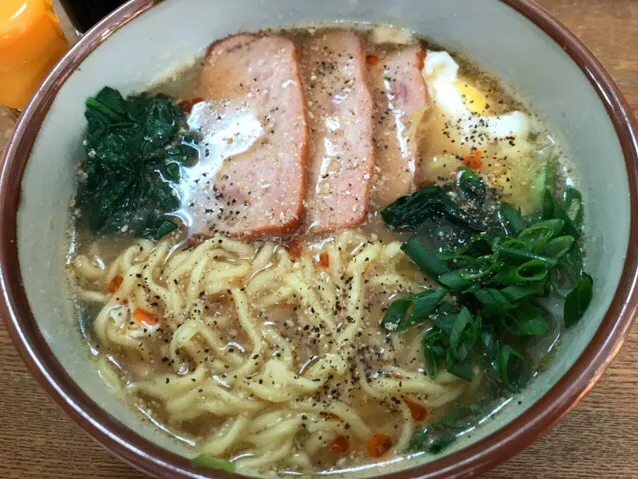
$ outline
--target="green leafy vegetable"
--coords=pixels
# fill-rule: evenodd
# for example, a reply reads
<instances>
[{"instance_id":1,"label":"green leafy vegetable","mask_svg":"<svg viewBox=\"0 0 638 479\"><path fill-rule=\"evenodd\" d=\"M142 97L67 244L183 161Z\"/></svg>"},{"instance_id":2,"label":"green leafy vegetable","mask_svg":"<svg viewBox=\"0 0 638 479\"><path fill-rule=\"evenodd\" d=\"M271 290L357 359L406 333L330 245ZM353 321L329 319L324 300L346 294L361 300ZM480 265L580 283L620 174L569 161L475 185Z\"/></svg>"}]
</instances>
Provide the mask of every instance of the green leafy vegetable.
<instances>
[{"instance_id":1,"label":"green leafy vegetable","mask_svg":"<svg viewBox=\"0 0 638 479\"><path fill-rule=\"evenodd\" d=\"M425 291L415 295L403 298L393 302L387 312L382 322L382 326L386 329L393 332L399 332L421 323L427 320L429 315L433 313L440 302L448 294L443 288L438 288Z\"/></svg>"},{"instance_id":2,"label":"green leafy vegetable","mask_svg":"<svg viewBox=\"0 0 638 479\"><path fill-rule=\"evenodd\" d=\"M445 346L446 336L443 331L437 328L433 328L423 338L422 343L425 359L426 368L427 372L432 378L436 378L438 374L439 361L446 356L446 348Z\"/></svg>"},{"instance_id":3,"label":"green leafy vegetable","mask_svg":"<svg viewBox=\"0 0 638 479\"><path fill-rule=\"evenodd\" d=\"M520 305L506 314L502 316L503 323L506 330L510 333L516 336L545 336L551 332L552 326L548 312L543 309L538 305L533 304L529 302L525 302Z\"/></svg>"},{"instance_id":4,"label":"green leafy vegetable","mask_svg":"<svg viewBox=\"0 0 638 479\"><path fill-rule=\"evenodd\" d=\"M401 249L429 276L433 278L437 278L442 275L450 271L449 269L436 255L426 248L424 244L415 236L412 236L407 242L402 245Z\"/></svg>"},{"instance_id":5,"label":"green leafy vegetable","mask_svg":"<svg viewBox=\"0 0 638 479\"><path fill-rule=\"evenodd\" d=\"M516 209L507 203L501 203L500 208L500 214L504 221L505 230L507 231L509 236L514 236L521 232L524 228L524 221L521 216L520 211Z\"/></svg>"},{"instance_id":6,"label":"green leafy vegetable","mask_svg":"<svg viewBox=\"0 0 638 479\"><path fill-rule=\"evenodd\" d=\"M574 225L578 230L582 229L584 215L583 200L581 193L576 189L572 187L568 187L565 192L564 197L564 207L567 214L572 221Z\"/></svg>"},{"instance_id":7,"label":"green leafy vegetable","mask_svg":"<svg viewBox=\"0 0 638 479\"><path fill-rule=\"evenodd\" d=\"M582 251L579 245L574 243L571 249L559 259L557 266L552 270L551 279L552 288L560 297L565 298L580 281L583 273L583 262Z\"/></svg>"},{"instance_id":8,"label":"green leafy vegetable","mask_svg":"<svg viewBox=\"0 0 638 479\"><path fill-rule=\"evenodd\" d=\"M220 470L226 472L235 472L236 467L233 463L223 460L214 457L209 454L201 454L190 460L194 467Z\"/></svg>"},{"instance_id":9,"label":"green leafy vegetable","mask_svg":"<svg viewBox=\"0 0 638 479\"><path fill-rule=\"evenodd\" d=\"M505 286L514 285L518 285L535 282L542 281L546 279L550 271L550 267L546 262L539 259L533 259L519 266L512 266L502 269L491 281L491 283Z\"/></svg>"},{"instance_id":10,"label":"green leafy vegetable","mask_svg":"<svg viewBox=\"0 0 638 479\"><path fill-rule=\"evenodd\" d=\"M581 233L580 230L568 215L564 208L558 202L550 191L545 191L542 212L543 219L561 219L564 223L564 232L569 235L579 239Z\"/></svg>"},{"instance_id":11,"label":"green leafy vegetable","mask_svg":"<svg viewBox=\"0 0 638 479\"><path fill-rule=\"evenodd\" d=\"M180 203L175 185L181 177L181 169L197 157L196 140L185 133L187 129L185 115L171 99L164 95L149 96L144 94L125 98L116 90L106 87L94 98L89 98L86 103L86 114L88 129L84 144L88 156L82 166L77 201L82 220L96 233L126 232L141 237L157 239L173 231L177 226L166 214L176 210Z\"/></svg>"},{"instance_id":12,"label":"green leafy vegetable","mask_svg":"<svg viewBox=\"0 0 638 479\"><path fill-rule=\"evenodd\" d=\"M468 354L472 349L479 336L481 327L480 317L475 319L468 309L464 307L457 315L450 332L448 341L449 345L449 351L455 362L463 362L468 358Z\"/></svg>"},{"instance_id":13,"label":"green leafy vegetable","mask_svg":"<svg viewBox=\"0 0 638 479\"><path fill-rule=\"evenodd\" d=\"M541 253L544 257L548 257L556 260L560 258L569 252L574 244L576 240L571 236L561 236L553 239L545 245Z\"/></svg>"},{"instance_id":14,"label":"green leafy vegetable","mask_svg":"<svg viewBox=\"0 0 638 479\"><path fill-rule=\"evenodd\" d=\"M500 350L500 371L506 388L512 392L518 392L525 386L531 377L531 373L529 361L516 349L513 346L505 344Z\"/></svg>"},{"instance_id":15,"label":"green leafy vegetable","mask_svg":"<svg viewBox=\"0 0 638 479\"><path fill-rule=\"evenodd\" d=\"M551 295L564 298L564 326L570 327L581 319L592 298L593 283L591 277L583 272L583 255L579 244L583 221L583 202L581 194L571 187L567 188L560 203L551 191L556 183L554 158L549 158L537 183L539 213L524 218L512 205L498 201L498 194L487 187L473 171L461 169L454 184L427 187L409 197L399 199L381 213L390 227L416 233L401 248L431 279L441 285L418 295L397 299L390 305L382 324L392 334L422 323L430 328L421 340L427 375L436 378L443 364L448 372L468 381L472 380L474 370L483 366L491 383L496 384L500 391L518 392L528 383L535 370L527 350L534 338L548 336L560 323L543 305L543 300ZM450 427L451 416L414 434L411 449L438 453L455 440L459 430L476 423L476 415L470 415L473 420Z\"/></svg>"},{"instance_id":16,"label":"green leafy vegetable","mask_svg":"<svg viewBox=\"0 0 638 479\"><path fill-rule=\"evenodd\" d=\"M581 319L588 307L591 301L593 293L593 281L592 277L583 272L581 282L566 296L564 307L564 318L565 326L569 328L577 323Z\"/></svg>"},{"instance_id":17,"label":"green leafy vegetable","mask_svg":"<svg viewBox=\"0 0 638 479\"><path fill-rule=\"evenodd\" d=\"M465 227L470 227L469 220L453 201L449 197L441 187L434 185L429 185L421 189L409 197L404 197L400 198L381 212L382 216L387 224L397 229L404 230L414 229L422 224L426 219L436 215L442 215L452 222Z\"/></svg>"}]
</instances>

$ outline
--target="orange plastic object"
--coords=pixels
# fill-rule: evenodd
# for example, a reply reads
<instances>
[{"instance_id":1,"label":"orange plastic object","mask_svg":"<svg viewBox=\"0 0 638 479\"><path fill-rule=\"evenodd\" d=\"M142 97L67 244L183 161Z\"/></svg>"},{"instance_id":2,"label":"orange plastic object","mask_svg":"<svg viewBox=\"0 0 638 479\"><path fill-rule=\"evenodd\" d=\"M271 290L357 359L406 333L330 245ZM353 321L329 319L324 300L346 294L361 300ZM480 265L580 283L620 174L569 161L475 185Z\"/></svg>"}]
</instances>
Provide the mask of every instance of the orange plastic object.
<instances>
[{"instance_id":1,"label":"orange plastic object","mask_svg":"<svg viewBox=\"0 0 638 479\"><path fill-rule=\"evenodd\" d=\"M63 33L52 6L51 0L0 0L0 103L11 108L22 109L57 62L69 48L69 44Z\"/></svg>"}]
</instances>

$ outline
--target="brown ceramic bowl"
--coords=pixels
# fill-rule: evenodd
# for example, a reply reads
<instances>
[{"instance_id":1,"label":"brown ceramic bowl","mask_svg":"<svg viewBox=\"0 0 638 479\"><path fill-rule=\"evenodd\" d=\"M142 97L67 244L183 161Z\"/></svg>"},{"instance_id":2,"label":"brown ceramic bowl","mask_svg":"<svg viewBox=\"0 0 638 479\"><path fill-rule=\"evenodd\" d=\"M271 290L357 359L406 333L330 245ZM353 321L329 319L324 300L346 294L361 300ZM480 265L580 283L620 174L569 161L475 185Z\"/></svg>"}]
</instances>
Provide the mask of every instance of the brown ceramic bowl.
<instances>
[{"instance_id":1,"label":"brown ceramic bowl","mask_svg":"<svg viewBox=\"0 0 638 479\"><path fill-rule=\"evenodd\" d=\"M75 189L73 165L79 158L84 127L83 100L107 84L128 92L141 87L193 57L215 39L238 30L254 30L267 26L318 21L353 20L404 26L468 56L513 85L526 97L569 148L580 178L587 214L588 269L596 281L594 300L584 320L566 335L553 363L516 401L485 425L463 439L444 456L426 462L422 457L363 474L389 478L473 476L507 459L546 432L590 390L615 357L628 331L637 306L638 254L638 154L635 119L614 83L588 49L567 29L535 3L522 0L472 2L465 0L378 0L303 2L295 0L164 0L133 0L90 31L56 67L24 112L4 154L0 176L0 211L2 222L0 249L1 312L14 342L35 378L78 424L114 454L152 477L201 478L205 473L192 467L186 456L193 453L175 444L113 397L95 373L74 322L62 279L68 207ZM215 471L208 476L230 477L234 475Z\"/></svg>"}]
</instances>

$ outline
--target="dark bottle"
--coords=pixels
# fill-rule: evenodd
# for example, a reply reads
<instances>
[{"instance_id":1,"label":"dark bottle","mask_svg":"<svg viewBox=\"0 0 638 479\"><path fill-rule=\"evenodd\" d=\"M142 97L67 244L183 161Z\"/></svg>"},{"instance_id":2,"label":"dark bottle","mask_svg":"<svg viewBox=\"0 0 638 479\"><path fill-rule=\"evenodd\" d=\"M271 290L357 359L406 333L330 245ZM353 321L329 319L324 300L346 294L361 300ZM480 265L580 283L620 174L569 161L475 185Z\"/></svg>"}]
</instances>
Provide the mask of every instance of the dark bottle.
<instances>
[{"instance_id":1,"label":"dark bottle","mask_svg":"<svg viewBox=\"0 0 638 479\"><path fill-rule=\"evenodd\" d=\"M79 33L84 33L115 9L124 4L128 0L61 0L61 3L74 26Z\"/></svg>"}]
</instances>

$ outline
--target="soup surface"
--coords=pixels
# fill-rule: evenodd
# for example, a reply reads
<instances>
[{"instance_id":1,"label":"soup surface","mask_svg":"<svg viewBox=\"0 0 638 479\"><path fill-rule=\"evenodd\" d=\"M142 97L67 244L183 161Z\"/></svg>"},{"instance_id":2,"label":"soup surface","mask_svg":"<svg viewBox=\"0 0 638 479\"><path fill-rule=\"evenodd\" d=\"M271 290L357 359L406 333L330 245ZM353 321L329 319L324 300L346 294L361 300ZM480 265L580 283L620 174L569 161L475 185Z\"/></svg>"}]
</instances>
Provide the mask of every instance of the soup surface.
<instances>
[{"instance_id":1,"label":"soup surface","mask_svg":"<svg viewBox=\"0 0 638 479\"><path fill-rule=\"evenodd\" d=\"M510 400L543 365L559 341L561 329L576 322L586 307L587 281L579 245L583 206L559 146L530 109L478 68L405 31L385 26L364 28L340 26L336 28L304 28L236 35L214 42L196 66L143 95L125 99L109 88L87 101L87 156L78 165L79 190L72 218L68 271L81 327L104 380L125 400L177 439L192 447L195 465L254 474L308 474L365 467L414 455L439 453L460 435L468 434Z\"/></svg>"}]
</instances>

